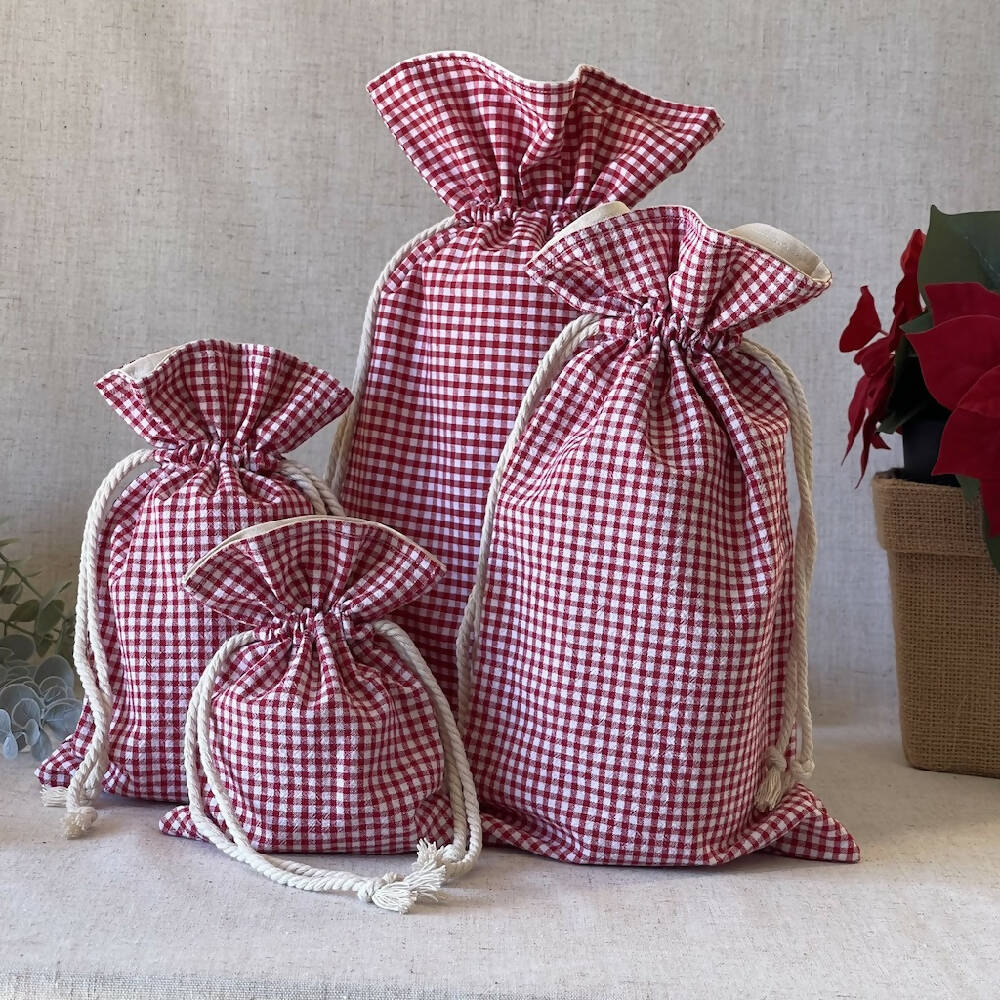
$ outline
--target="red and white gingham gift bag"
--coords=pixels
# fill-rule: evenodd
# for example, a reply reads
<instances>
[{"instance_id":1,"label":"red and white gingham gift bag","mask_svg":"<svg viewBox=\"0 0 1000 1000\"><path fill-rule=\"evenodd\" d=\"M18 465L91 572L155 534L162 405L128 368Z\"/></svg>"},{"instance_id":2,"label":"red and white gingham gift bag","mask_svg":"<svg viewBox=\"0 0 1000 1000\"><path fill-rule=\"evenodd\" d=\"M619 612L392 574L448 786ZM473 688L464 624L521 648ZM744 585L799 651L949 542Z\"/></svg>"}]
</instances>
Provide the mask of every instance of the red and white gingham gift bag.
<instances>
[{"instance_id":1,"label":"red and white gingham gift bag","mask_svg":"<svg viewBox=\"0 0 1000 1000\"><path fill-rule=\"evenodd\" d=\"M137 798L169 801L184 797L183 720L190 693L208 658L232 630L229 620L190 598L180 584L186 567L239 528L282 517L340 511L326 484L284 456L345 410L352 396L332 376L282 351L266 346L205 340L150 355L105 375L96 385L108 402L152 447L135 452L112 469L94 498L85 527L78 600L75 659L88 701L76 730L37 770L47 805L67 805L67 834L80 835L96 817L91 805L103 779L104 790ZM157 466L141 473L117 496L123 481L149 462Z\"/></svg>"},{"instance_id":2,"label":"red and white gingham gift bag","mask_svg":"<svg viewBox=\"0 0 1000 1000\"><path fill-rule=\"evenodd\" d=\"M761 849L812 859L857 861L856 843L801 781L813 770L806 670L806 612L815 541L811 501L811 448L807 406L794 375L770 352L742 340L743 333L817 296L829 285L829 271L805 246L769 227L753 226L728 234L711 229L686 207L657 207L611 218L554 241L533 260L530 275L586 315L569 325L539 367L496 472L483 533L479 577L459 642L460 669L471 671L466 744L481 795L487 838L578 864L715 865ZM799 531L793 548L784 460L790 421L801 497Z\"/></svg>"},{"instance_id":3,"label":"red and white gingham gift bag","mask_svg":"<svg viewBox=\"0 0 1000 1000\"><path fill-rule=\"evenodd\" d=\"M189 805L176 807L160 821L163 833L207 840L277 881L313 891L350 891L383 907L404 910L421 895L471 866L479 852L481 837L474 786L453 716L433 676L406 634L387 618L431 587L444 569L429 553L385 525L342 518L302 517L253 527L237 533L191 567L184 580L187 590L207 609L251 629L227 640L206 668L192 699L187 721L186 760ZM422 841L414 873L370 879L263 856L262 851L293 852L399 853L415 848L421 836L449 821L439 813L442 778L451 795L455 841L444 849Z\"/></svg>"},{"instance_id":4,"label":"red and white gingham gift bag","mask_svg":"<svg viewBox=\"0 0 1000 1000\"><path fill-rule=\"evenodd\" d=\"M371 98L405 154L455 215L405 243L389 263L373 290L366 318L355 386L357 404L345 419L331 458L331 482L349 514L389 523L439 555L449 569L440 585L401 614L400 623L413 635L453 704L456 697L455 639L474 576L478 538L491 473L538 362L573 313L572 306L530 280L524 270L532 255L558 230L598 205L616 200L632 206L667 176L683 169L694 155L723 125L715 110L652 99L591 67L582 66L564 83L523 80L477 54L440 52L404 61L369 83Z\"/></svg>"}]
</instances>

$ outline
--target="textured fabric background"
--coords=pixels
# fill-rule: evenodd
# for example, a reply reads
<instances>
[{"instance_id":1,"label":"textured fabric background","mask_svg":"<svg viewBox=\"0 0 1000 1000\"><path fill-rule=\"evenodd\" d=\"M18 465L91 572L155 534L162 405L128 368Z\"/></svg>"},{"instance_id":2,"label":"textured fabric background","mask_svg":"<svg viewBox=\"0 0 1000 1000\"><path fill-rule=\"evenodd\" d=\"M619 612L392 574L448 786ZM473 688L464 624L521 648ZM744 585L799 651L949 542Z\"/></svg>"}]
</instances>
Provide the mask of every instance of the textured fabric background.
<instances>
[{"instance_id":1,"label":"textured fabric background","mask_svg":"<svg viewBox=\"0 0 1000 1000\"><path fill-rule=\"evenodd\" d=\"M270 342L350 380L366 296L385 259L410 235L447 214L392 142L365 95L364 82L401 57L444 47L476 50L527 77L564 78L578 62L590 62L655 95L715 105L729 124L683 175L662 185L652 200L687 202L720 228L760 220L788 230L818 250L834 272L835 286L822 300L764 331L761 339L791 362L810 392L816 422L817 494L821 550L811 621L817 707L846 697L892 698L890 620L884 555L876 547L868 488L853 492L857 461L839 467L854 367L835 347L862 280L870 282L880 305L890 301L899 253L911 228L925 224L931 199L950 212L1000 206L1000 95L992 2L793 5L778 2L510 0L504 3L374 2L172 0L168 2L5 0L0 7L0 452L4 457L0 507L43 565L68 576L73 568L86 505L103 472L136 444L89 384L118 362L202 335ZM330 436L325 434L299 456L322 469Z\"/></svg>"}]
</instances>

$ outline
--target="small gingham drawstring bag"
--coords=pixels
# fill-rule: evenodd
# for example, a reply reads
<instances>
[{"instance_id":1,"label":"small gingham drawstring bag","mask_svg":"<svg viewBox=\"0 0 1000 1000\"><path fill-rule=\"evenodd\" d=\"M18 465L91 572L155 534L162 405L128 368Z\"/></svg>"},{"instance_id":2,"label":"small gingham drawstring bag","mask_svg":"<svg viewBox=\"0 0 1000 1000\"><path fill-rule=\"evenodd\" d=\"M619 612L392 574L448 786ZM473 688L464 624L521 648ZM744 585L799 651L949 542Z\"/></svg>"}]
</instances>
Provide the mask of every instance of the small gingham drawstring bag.
<instances>
[{"instance_id":1,"label":"small gingham drawstring bag","mask_svg":"<svg viewBox=\"0 0 1000 1000\"><path fill-rule=\"evenodd\" d=\"M466 756L447 702L415 645L389 617L433 585L444 568L425 551L383 524L339 518L305 516L248 529L233 536L194 565L185 578L186 588L200 603L251 629L230 637L209 660L188 709L185 748L189 804L170 811L160 823L165 834L209 840L221 850L281 884L315 892L351 892L380 907L401 912L472 866L482 845L478 805ZM364 877L269 856L263 852L395 854L418 847L418 857L410 874ZM441 824L437 792L444 786L453 841L441 848L421 838Z\"/></svg>"},{"instance_id":2,"label":"small gingham drawstring bag","mask_svg":"<svg viewBox=\"0 0 1000 1000\"><path fill-rule=\"evenodd\" d=\"M80 566L74 659L86 696L86 706L75 732L36 770L46 805L65 806L67 835L81 836L96 819L94 801L101 790L142 799L177 801L186 791L183 761L184 714L192 689L209 657L230 632L229 621L190 598L180 584L187 567L236 530L274 518L341 510L323 481L284 456L341 413L350 402L350 393L328 374L272 347L205 339L151 355L108 373L96 385L107 401L150 444L115 465L96 493L86 520ZM138 469L149 468L122 487Z\"/></svg>"}]
</instances>

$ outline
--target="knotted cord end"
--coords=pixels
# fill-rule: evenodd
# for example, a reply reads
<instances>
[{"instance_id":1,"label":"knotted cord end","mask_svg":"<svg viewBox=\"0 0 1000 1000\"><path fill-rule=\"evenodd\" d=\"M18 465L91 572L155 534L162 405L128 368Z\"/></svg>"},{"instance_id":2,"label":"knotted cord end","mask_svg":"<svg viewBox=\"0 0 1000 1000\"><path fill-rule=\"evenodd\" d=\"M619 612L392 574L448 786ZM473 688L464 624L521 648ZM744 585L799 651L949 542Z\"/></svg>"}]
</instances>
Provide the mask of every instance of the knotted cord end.
<instances>
[{"instance_id":1,"label":"knotted cord end","mask_svg":"<svg viewBox=\"0 0 1000 1000\"><path fill-rule=\"evenodd\" d=\"M430 861L417 861L414 866L414 871L404 877L394 874L388 874L365 884L356 894L363 901L372 903L377 907L402 914L407 913L420 898L436 899L435 892L443 887L446 876L445 867Z\"/></svg>"}]
</instances>

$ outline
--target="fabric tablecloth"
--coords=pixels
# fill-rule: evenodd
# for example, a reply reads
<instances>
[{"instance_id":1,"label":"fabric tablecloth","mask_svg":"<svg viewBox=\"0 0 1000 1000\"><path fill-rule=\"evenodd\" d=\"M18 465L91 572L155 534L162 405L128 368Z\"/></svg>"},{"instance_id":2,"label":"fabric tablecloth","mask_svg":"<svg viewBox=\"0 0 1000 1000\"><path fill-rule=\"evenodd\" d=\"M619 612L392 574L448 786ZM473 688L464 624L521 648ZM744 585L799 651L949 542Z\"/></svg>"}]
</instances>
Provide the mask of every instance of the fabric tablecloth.
<instances>
[{"instance_id":1,"label":"fabric tablecloth","mask_svg":"<svg viewBox=\"0 0 1000 1000\"><path fill-rule=\"evenodd\" d=\"M996 997L1000 992L1000 781L917 771L905 766L893 718L847 723L854 710L818 720L815 790L860 841L864 861L849 867L760 855L717 869L654 870L574 867L506 850L488 850L473 874L404 916L377 910L349 896L320 896L276 886L207 845L168 838L156 832L160 807L105 798L99 825L87 841L62 838L59 812L41 808L28 757L0 764L0 919L0 997L87 1000L340 998L434 1000L446 998L767 998ZM385 858L347 861L366 873L387 870Z\"/></svg>"}]
</instances>

